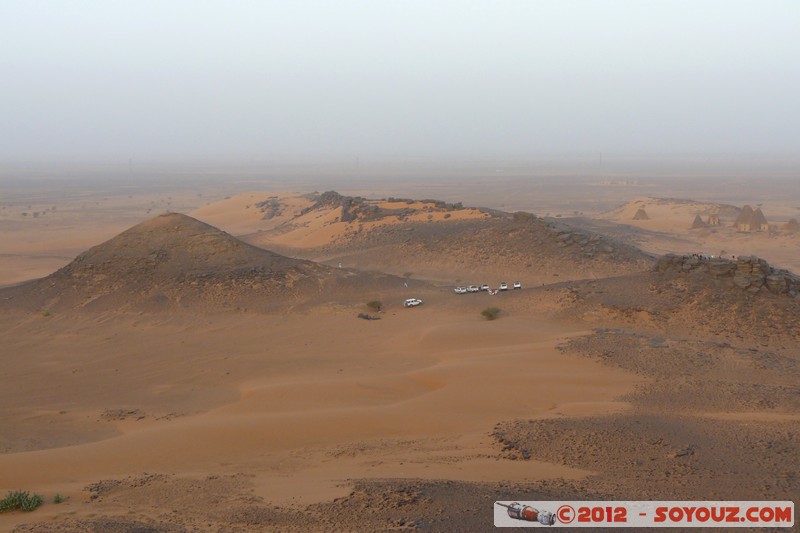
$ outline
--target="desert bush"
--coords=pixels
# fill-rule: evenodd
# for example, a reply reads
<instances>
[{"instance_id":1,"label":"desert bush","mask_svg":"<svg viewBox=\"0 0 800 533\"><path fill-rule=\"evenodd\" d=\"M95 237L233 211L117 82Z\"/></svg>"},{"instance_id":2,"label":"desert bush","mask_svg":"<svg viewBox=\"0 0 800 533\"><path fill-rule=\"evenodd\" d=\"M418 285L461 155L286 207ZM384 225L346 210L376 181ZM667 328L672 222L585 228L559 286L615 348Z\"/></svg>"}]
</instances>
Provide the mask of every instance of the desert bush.
<instances>
[{"instance_id":1,"label":"desert bush","mask_svg":"<svg viewBox=\"0 0 800 533\"><path fill-rule=\"evenodd\" d=\"M372 300L374 301L368 301L366 305L370 310L374 312L378 312L381 310L382 306L382 302L381 302L377 300Z\"/></svg>"},{"instance_id":2,"label":"desert bush","mask_svg":"<svg viewBox=\"0 0 800 533\"><path fill-rule=\"evenodd\" d=\"M43 502L42 496L35 494L31 494L27 491L9 491L6 497L0 501L0 512L12 511L18 509L27 512L31 512L40 506Z\"/></svg>"},{"instance_id":3,"label":"desert bush","mask_svg":"<svg viewBox=\"0 0 800 533\"><path fill-rule=\"evenodd\" d=\"M58 492L54 497L54 502L55 504L59 504L63 502L66 498L60 494Z\"/></svg>"},{"instance_id":4,"label":"desert bush","mask_svg":"<svg viewBox=\"0 0 800 533\"><path fill-rule=\"evenodd\" d=\"M501 310L495 307L488 307L481 312L481 315L487 320L494 320L500 316Z\"/></svg>"},{"instance_id":5,"label":"desert bush","mask_svg":"<svg viewBox=\"0 0 800 533\"><path fill-rule=\"evenodd\" d=\"M533 214L528 212L518 211L513 214L513 221L520 223L528 223L532 221L536 220L537 217Z\"/></svg>"}]
</instances>

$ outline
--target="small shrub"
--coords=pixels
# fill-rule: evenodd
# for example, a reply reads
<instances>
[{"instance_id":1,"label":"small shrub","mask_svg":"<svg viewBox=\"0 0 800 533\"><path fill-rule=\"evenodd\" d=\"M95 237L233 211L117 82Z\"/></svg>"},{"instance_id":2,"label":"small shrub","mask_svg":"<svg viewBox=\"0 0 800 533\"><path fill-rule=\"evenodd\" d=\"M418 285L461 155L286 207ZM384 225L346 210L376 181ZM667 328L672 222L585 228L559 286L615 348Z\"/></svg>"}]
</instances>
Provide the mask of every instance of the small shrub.
<instances>
[{"instance_id":1,"label":"small shrub","mask_svg":"<svg viewBox=\"0 0 800 533\"><path fill-rule=\"evenodd\" d=\"M30 512L42 505L43 501L42 495L34 494L29 497L22 500L20 507L22 511L26 512Z\"/></svg>"},{"instance_id":2,"label":"small shrub","mask_svg":"<svg viewBox=\"0 0 800 533\"><path fill-rule=\"evenodd\" d=\"M48 317L52 315L51 314L49 310L44 310L42 314L44 317Z\"/></svg>"},{"instance_id":3,"label":"small shrub","mask_svg":"<svg viewBox=\"0 0 800 533\"><path fill-rule=\"evenodd\" d=\"M370 310L374 312L378 312L381 310L382 306L382 302L375 300L371 301L368 301L366 305Z\"/></svg>"},{"instance_id":4,"label":"small shrub","mask_svg":"<svg viewBox=\"0 0 800 533\"><path fill-rule=\"evenodd\" d=\"M55 504L59 504L63 502L65 499L65 497L60 494L56 494L54 497L54 502Z\"/></svg>"},{"instance_id":5,"label":"small shrub","mask_svg":"<svg viewBox=\"0 0 800 533\"><path fill-rule=\"evenodd\" d=\"M500 316L501 310L495 307L488 307L481 312L481 315L487 320L494 320Z\"/></svg>"},{"instance_id":6,"label":"small shrub","mask_svg":"<svg viewBox=\"0 0 800 533\"><path fill-rule=\"evenodd\" d=\"M40 506L43 502L42 496L37 494L31 494L27 491L9 491L6 497L0 501L0 513L19 509L26 512L31 512Z\"/></svg>"}]
</instances>

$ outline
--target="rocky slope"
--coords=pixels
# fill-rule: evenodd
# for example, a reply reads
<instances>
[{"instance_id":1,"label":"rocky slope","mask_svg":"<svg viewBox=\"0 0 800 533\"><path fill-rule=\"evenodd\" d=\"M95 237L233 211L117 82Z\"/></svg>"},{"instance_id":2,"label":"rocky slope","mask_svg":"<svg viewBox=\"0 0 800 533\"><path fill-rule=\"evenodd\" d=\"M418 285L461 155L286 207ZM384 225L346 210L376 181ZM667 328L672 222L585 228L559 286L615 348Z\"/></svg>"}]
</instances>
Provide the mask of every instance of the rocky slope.
<instances>
[{"instance_id":1,"label":"rocky slope","mask_svg":"<svg viewBox=\"0 0 800 533\"><path fill-rule=\"evenodd\" d=\"M378 287L390 277L377 274L365 274L343 269L335 269L303 260L293 259L245 243L211 226L185 215L171 213L150 219L83 253L68 265L45 278L3 291L0 302L5 307L13 306L50 311L74 308L91 309L122 309L133 308L154 310L200 306L229 307L248 305L258 308L268 308L297 302L325 291L358 286Z\"/></svg>"},{"instance_id":2,"label":"rocky slope","mask_svg":"<svg viewBox=\"0 0 800 533\"><path fill-rule=\"evenodd\" d=\"M348 228L327 242L314 247L299 248L286 244L275 246L273 238L268 232L248 236L246 240L260 246L271 247L289 255L368 269L387 271L398 275L410 273L417 277L467 283L474 276L523 281L527 285L553 282L555 277L570 279L602 277L646 270L652 263L652 257L634 247L589 231L575 228L555 220L547 220L528 213L508 213L486 210L480 218L456 216L461 206L442 205L430 219L408 218L390 223L376 223L374 217L380 216L381 211L373 211L356 202L347 206ZM314 209L322 209L324 205L316 203ZM448 209L453 210L453 217L448 217Z\"/></svg>"}]
</instances>

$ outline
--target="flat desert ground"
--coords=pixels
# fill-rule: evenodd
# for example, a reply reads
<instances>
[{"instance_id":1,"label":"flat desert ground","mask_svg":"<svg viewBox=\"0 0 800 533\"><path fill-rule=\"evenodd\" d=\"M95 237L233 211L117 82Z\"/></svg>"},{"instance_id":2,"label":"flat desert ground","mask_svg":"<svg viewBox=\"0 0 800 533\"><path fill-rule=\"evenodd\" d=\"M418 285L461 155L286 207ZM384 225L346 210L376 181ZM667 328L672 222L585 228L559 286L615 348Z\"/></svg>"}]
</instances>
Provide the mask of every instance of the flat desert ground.
<instances>
[{"instance_id":1,"label":"flat desert ground","mask_svg":"<svg viewBox=\"0 0 800 533\"><path fill-rule=\"evenodd\" d=\"M787 500L800 493L798 299L794 293L750 285L749 291L696 270L658 270L658 256L667 253L743 257L757 254L788 279L800 269L798 233L779 229L800 212L800 197L784 179L771 190L741 178L737 189L709 186L701 179L527 179L493 176L456 182L438 180L315 182L260 182L250 179L119 186L100 182L9 183L0 204L0 363L0 492L25 489L45 497L37 511L0 513L0 531L480 531L492 528L494 500L663 499ZM225 253L259 254L262 248L286 256L256 274L293 280L292 291L283 291L281 280L263 295L232 274L212 287L208 277L153 277L148 269L182 256L226 262ZM762 208L774 231L743 233L733 228L733 214L719 226L690 229L694 218L747 204ZM521 280L522 290L456 295L453 286ZM163 240L162 254L137 255L144 234ZM500 309L499 319L486 321L480 312L489 306ZM192 247L168 232L190 231ZM423 306L403 308L407 297L422 298ZM334 189L338 194L326 205L319 192ZM632 220L640 206L648 212L648 220ZM456 242L464 254L444 246ZM380 311L365 304L380 300Z\"/></svg>"}]
</instances>

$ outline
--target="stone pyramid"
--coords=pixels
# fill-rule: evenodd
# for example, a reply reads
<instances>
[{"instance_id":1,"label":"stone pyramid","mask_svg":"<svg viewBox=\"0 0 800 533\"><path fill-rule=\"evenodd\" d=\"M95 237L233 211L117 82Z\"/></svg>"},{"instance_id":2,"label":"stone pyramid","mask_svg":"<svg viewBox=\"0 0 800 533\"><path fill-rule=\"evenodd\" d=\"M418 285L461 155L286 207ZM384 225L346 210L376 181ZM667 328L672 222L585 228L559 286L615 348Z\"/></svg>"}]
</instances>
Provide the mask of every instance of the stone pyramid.
<instances>
[{"instance_id":1,"label":"stone pyramid","mask_svg":"<svg viewBox=\"0 0 800 533\"><path fill-rule=\"evenodd\" d=\"M696 229L703 228L707 227L707 225L702 219L700 215L698 213L695 218L692 224L691 229Z\"/></svg>"}]
</instances>

